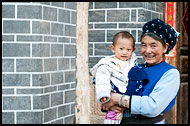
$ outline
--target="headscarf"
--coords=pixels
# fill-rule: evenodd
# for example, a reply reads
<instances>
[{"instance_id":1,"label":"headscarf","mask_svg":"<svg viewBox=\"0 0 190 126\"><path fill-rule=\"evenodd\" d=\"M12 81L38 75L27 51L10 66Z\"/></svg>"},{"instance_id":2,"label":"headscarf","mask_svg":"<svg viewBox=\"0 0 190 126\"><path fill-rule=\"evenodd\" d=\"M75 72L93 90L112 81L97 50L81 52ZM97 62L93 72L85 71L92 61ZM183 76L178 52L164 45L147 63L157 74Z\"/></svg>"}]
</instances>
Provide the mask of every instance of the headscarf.
<instances>
[{"instance_id":1,"label":"headscarf","mask_svg":"<svg viewBox=\"0 0 190 126\"><path fill-rule=\"evenodd\" d=\"M142 31L142 35L148 32L154 33L155 34L160 37L163 41L164 43L168 43L169 45L168 49L167 50L166 54L170 53L169 52L175 45L178 40L177 37L178 39L179 34L175 29L163 21L159 19L153 19L153 20L148 22L143 26Z\"/></svg>"}]
</instances>

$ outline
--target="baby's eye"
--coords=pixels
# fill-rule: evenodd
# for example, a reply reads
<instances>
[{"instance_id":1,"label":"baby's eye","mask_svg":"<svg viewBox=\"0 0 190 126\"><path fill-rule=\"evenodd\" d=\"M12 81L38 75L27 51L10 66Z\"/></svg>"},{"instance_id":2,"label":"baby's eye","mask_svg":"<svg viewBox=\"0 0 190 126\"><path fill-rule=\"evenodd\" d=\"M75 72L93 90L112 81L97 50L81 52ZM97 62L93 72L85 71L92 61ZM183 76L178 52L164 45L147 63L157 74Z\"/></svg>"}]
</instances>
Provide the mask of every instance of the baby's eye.
<instances>
[{"instance_id":1,"label":"baby's eye","mask_svg":"<svg viewBox=\"0 0 190 126\"><path fill-rule=\"evenodd\" d=\"M120 48L121 51L123 48Z\"/></svg>"}]
</instances>

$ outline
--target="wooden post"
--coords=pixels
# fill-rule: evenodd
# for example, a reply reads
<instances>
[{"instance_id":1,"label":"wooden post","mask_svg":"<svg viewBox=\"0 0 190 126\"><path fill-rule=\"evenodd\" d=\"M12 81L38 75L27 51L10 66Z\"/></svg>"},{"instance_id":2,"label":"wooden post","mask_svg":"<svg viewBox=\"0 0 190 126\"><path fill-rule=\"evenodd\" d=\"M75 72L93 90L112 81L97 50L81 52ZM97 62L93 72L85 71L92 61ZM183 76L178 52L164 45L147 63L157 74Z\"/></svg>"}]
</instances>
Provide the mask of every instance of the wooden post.
<instances>
[{"instance_id":1,"label":"wooden post","mask_svg":"<svg viewBox=\"0 0 190 126\"><path fill-rule=\"evenodd\" d=\"M77 2L77 19L76 34L77 38L76 43L77 52L76 63L76 77L77 81L76 94L76 99L75 118L76 124L89 124L90 122L90 92L89 79L88 60L88 4L90 3L86 2Z\"/></svg>"}]
</instances>

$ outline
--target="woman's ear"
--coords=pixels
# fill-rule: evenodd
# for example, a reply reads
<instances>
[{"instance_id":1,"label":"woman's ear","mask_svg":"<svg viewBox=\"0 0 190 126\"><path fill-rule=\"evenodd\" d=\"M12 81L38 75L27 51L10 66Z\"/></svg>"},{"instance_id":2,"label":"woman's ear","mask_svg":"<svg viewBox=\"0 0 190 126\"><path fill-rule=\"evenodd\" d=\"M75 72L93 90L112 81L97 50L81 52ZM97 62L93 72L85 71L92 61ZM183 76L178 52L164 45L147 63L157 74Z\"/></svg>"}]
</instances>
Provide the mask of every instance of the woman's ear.
<instances>
[{"instance_id":1,"label":"woman's ear","mask_svg":"<svg viewBox=\"0 0 190 126\"><path fill-rule=\"evenodd\" d=\"M115 53L114 49L114 45L110 45L110 49L111 49L113 53Z\"/></svg>"},{"instance_id":2,"label":"woman's ear","mask_svg":"<svg viewBox=\"0 0 190 126\"><path fill-rule=\"evenodd\" d=\"M168 42L167 44L166 42L164 53L166 53L169 46Z\"/></svg>"}]
</instances>

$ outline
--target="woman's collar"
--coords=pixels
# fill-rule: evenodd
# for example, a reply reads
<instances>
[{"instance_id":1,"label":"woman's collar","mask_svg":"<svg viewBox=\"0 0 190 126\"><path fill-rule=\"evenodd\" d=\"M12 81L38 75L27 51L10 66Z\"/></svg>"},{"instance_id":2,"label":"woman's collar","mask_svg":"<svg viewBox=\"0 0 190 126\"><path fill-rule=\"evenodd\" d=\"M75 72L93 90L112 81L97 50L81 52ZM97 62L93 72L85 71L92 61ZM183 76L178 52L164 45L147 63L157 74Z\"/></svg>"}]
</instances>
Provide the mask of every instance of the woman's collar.
<instances>
[{"instance_id":1,"label":"woman's collar","mask_svg":"<svg viewBox=\"0 0 190 126\"><path fill-rule=\"evenodd\" d=\"M146 67L155 66L153 65L148 65L146 61L145 63L145 67ZM159 64L165 61L164 57L163 59Z\"/></svg>"}]
</instances>

